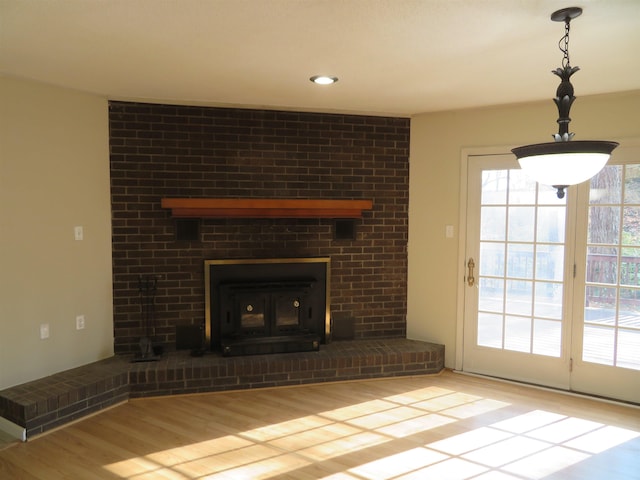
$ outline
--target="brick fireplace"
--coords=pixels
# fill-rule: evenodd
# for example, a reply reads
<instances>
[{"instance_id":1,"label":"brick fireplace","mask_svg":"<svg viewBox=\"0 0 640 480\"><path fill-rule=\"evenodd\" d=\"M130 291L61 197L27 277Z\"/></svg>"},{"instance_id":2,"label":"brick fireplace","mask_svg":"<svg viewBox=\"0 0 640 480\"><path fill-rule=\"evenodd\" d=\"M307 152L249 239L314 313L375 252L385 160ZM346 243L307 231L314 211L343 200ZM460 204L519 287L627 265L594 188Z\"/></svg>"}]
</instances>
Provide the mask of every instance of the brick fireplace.
<instances>
[{"instance_id":1,"label":"brick fireplace","mask_svg":"<svg viewBox=\"0 0 640 480\"><path fill-rule=\"evenodd\" d=\"M351 318L355 323L355 339L402 338L406 335L409 139L410 119L398 118L115 102L109 102L113 252L115 353L134 353L144 332L140 316L139 277L146 274L158 279L154 310L153 341L169 350L175 346L177 326L205 326L205 259L250 259L328 257L331 261L331 314ZM180 226L160 202L167 197L197 198L324 199L371 199L374 207L353 222L353 235L336 235L337 221L331 218L195 218L195 235L184 238L176 234Z\"/></svg>"}]
</instances>

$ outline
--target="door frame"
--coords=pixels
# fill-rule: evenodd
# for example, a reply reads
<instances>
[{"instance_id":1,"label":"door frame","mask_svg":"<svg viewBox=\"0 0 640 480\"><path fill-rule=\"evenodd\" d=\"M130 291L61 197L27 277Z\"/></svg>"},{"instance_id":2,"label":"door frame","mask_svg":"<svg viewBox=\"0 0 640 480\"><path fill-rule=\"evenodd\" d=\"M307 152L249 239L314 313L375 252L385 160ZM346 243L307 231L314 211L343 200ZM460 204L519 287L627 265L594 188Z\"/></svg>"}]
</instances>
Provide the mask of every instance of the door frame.
<instances>
[{"instance_id":1,"label":"door frame","mask_svg":"<svg viewBox=\"0 0 640 480\"><path fill-rule=\"evenodd\" d=\"M466 273L467 230L468 174L469 159L473 156L506 155L512 154L511 149L516 146L494 146L490 147L466 147L461 149L460 157L459 204L458 233L459 231L456 276L457 285L456 296L456 315L455 370L463 372L464 344L464 328ZM640 137L631 138L615 138L620 144L620 149L635 148L640 147ZM570 338L569 351L570 356L575 355L576 339ZM569 334L573 337L577 329L573 320ZM577 200L571 206L567 203L567 207L573 210L579 208ZM574 295L574 281L564 287L571 289L571 295ZM567 233L567 238L576 235L575 228L571 227L573 231ZM565 304L566 313L571 314L572 305L568 308ZM583 339L577 339L580 346ZM569 187L576 191L577 187ZM577 269L582 267L576 265Z\"/></svg>"},{"instance_id":2,"label":"door frame","mask_svg":"<svg viewBox=\"0 0 640 480\"><path fill-rule=\"evenodd\" d=\"M466 281L466 251L467 229L468 173L468 167L469 157L474 156L506 155L512 154L511 149L516 147L516 144L512 146L476 147L463 148L461 151L460 162L460 176L458 228L458 247L457 260L458 266L456 279L457 283L456 300L456 333L455 370L459 371L463 371L464 335L464 314L465 308L464 301Z\"/></svg>"}]
</instances>

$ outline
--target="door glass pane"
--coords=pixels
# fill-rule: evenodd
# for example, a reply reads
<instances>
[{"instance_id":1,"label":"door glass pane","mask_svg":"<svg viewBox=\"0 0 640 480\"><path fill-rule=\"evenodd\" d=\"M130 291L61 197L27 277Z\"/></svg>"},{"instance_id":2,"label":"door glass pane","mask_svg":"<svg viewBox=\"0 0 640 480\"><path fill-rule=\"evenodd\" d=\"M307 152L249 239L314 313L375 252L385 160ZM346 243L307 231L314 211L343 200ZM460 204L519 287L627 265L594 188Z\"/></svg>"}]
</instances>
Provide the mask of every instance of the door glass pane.
<instances>
[{"instance_id":1,"label":"door glass pane","mask_svg":"<svg viewBox=\"0 0 640 480\"><path fill-rule=\"evenodd\" d=\"M534 231L535 223L533 222L535 211L534 207L522 207L518 206L509 208L508 236L508 240L511 241L532 242L534 238Z\"/></svg>"},{"instance_id":2,"label":"door glass pane","mask_svg":"<svg viewBox=\"0 0 640 480\"><path fill-rule=\"evenodd\" d=\"M502 323L503 319L502 315L498 314L481 313L478 317L478 335L477 344L481 346L500 348L502 347L503 327Z\"/></svg>"},{"instance_id":3,"label":"door glass pane","mask_svg":"<svg viewBox=\"0 0 640 480\"><path fill-rule=\"evenodd\" d=\"M560 244L564 243L565 233L565 208L562 206L547 206L538 208L537 236L536 239L539 242L560 243Z\"/></svg>"},{"instance_id":4,"label":"door glass pane","mask_svg":"<svg viewBox=\"0 0 640 480\"><path fill-rule=\"evenodd\" d=\"M614 347L615 345L614 330L603 326L585 325L583 343L583 360L590 362L608 365L612 365L614 361Z\"/></svg>"},{"instance_id":5,"label":"door glass pane","mask_svg":"<svg viewBox=\"0 0 640 480\"><path fill-rule=\"evenodd\" d=\"M507 276L512 277L529 279L533 278L534 267L533 256L533 244L508 244L507 259Z\"/></svg>"},{"instance_id":6,"label":"door glass pane","mask_svg":"<svg viewBox=\"0 0 640 480\"><path fill-rule=\"evenodd\" d=\"M590 202L587 239L586 282L584 306L583 361L640 370L640 165L606 166L590 183Z\"/></svg>"},{"instance_id":7,"label":"door glass pane","mask_svg":"<svg viewBox=\"0 0 640 480\"><path fill-rule=\"evenodd\" d=\"M534 323L533 353L543 355L559 357L561 352L562 326L561 322L557 321L536 319Z\"/></svg>"},{"instance_id":8,"label":"door glass pane","mask_svg":"<svg viewBox=\"0 0 640 480\"><path fill-rule=\"evenodd\" d=\"M549 282L536 282L534 312L535 317L544 318L549 318L558 320L562 320L563 298L563 289L561 284Z\"/></svg>"},{"instance_id":9,"label":"door glass pane","mask_svg":"<svg viewBox=\"0 0 640 480\"><path fill-rule=\"evenodd\" d=\"M586 279L587 283L600 284L616 284L618 276L618 264L617 260L618 254L618 248L614 247L597 247L589 246L587 249L587 256Z\"/></svg>"},{"instance_id":10,"label":"door glass pane","mask_svg":"<svg viewBox=\"0 0 640 480\"><path fill-rule=\"evenodd\" d=\"M533 282L516 280L507 280L506 285L506 299L505 312L513 314L531 315L532 311L533 298L532 293Z\"/></svg>"},{"instance_id":11,"label":"door glass pane","mask_svg":"<svg viewBox=\"0 0 640 480\"><path fill-rule=\"evenodd\" d=\"M591 205L606 204L612 204L616 205L620 204L622 197L622 171L623 167L620 165L608 165L597 175L592 179L590 183L589 200Z\"/></svg>"},{"instance_id":12,"label":"door glass pane","mask_svg":"<svg viewBox=\"0 0 640 480\"><path fill-rule=\"evenodd\" d=\"M498 204L503 205L506 203L506 199L508 182L508 170L486 170L482 172L482 181L481 204L486 205Z\"/></svg>"},{"instance_id":13,"label":"door glass pane","mask_svg":"<svg viewBox=\"0 0 640 480\"><path fill-rule=\"evenodd\" d=\"M504 249L505 245L504 243L495 243L481 242L480 247L480 255L483 260L479 266L479 272L481 276L498 276L502 277L504 275L505 255Z\"/></svg>"},{"instance_id":14,"label":"door glass pane","mask_svg":"<svg viewBox=\"0 0 640 480\"><path fill-rule=\"evenodd\" d=\"M557 357L561 356L563 300L565 222L566 218L566 204L564 199L559 199L552 188L532 182L518 169L483 172L482 204L480 208L481 239L478 272L478 304L477 345L487 347Z\"/></svg>"},{"instance_id":15,"label":"door glass pane","mask_svg":"<svg viewBox=\"0 0 640 480\"><path fill-rule=\"evenodd\" d=\"M618 361L618 366L637 369L640 362L640 330L632 330L620 329L618 333L618 347L617 351Z\"/></svg>"},{"instance_id":16,"label":"door glass pane","mask_svg":"<svg viewBox=\"0 0 640 480\"><path fill-rule=\"evenodd\" d=\"M496 278L481 277L479 280L479 310L487 312L502 312L504 308L503 304L504 300L504 279Z\"/></svg>"},{"instance_id":17,"label":"door glass pane","mask_svg":"<svg viewBox=\"0 0 640 480\"><path fill-rule=\"evenodd\" d=\"M506 225L506 207L502 206L483 206L481 209L481 226L480 239L483 241L489 241L493 240L500 241L505 241Z\"/></svg>"},{"instance_id":18,"label":"door glass pane","mask_svg":"<svg viewBox=\"0 0 640 480\"><path fill-rule=\"evenodd\" d=\"M530 318L511 316L507 316L505 323L505 337L504 341L505 345L504 349L528 353L531 353L531 322Z\"/></svg>"},{"instance_id":19,"label":"door glass pane","mask_svg":"<svg viewBox=\"0 0 640 480\"><path fill-rule=\"evenodd\" d=\"M624 196L625 204L629 205L632 204L640 204L640 189L638 186L638 182L640 182L640 165L636 164L637 165L629 165L625 166L624 176L625 180ZM621 166L617 166L618 171L617 174L620 175Z\"/></svg>"},{"instance_id":20,"label":"door glass pane","mask_svg":"<svg viewBox=\"0 0 640 480\"><path fill-rule=\"evenodd\" d=\"M535 267L536 273L536 279L545 280L554 280L560 282L563 280L564 266L564 245L556 245L538 244L536 250L536 263Z\"/></svg>"},{"instance_id":21,"label":"door glass pane","mask_svg":"<svg viewBox=\"0 0 640 480\"><path fill-rule=\"evenodd\" d=\"M589 210L589 221L587 242L591 244L617 244L618 242L620 219L620 207L616 206L591 206Z\"/></svg>"},{"instance_id":22,"label":"door glass pane","mask_svg":"<svg viewBox=\"0 0 640 480\"><path fill-rule=\"evenodd\" d=\"M529 178L522 170L510 170L508 175L509 181L509 188L508 192L509 196L509 201L510 205L525 204L531 205L536 203L536 183Z\"/></svg>"}]
</instances>

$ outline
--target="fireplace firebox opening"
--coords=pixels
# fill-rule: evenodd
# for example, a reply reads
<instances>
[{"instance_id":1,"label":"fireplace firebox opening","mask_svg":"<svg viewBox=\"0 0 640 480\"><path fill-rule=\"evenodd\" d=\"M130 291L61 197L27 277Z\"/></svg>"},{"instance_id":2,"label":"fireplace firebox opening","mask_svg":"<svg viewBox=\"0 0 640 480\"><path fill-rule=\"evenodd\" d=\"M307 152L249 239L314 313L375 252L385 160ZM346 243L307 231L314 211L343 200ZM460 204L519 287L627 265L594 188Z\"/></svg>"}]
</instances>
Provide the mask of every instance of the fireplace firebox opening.
<instances>
[{"instance_id":1,"label":"fireplace firebox opening","mask_svg":"<svg viewBox=\"0 0 640 480\"><path fill-rule=\"evenodd\" d=\"M310 258L205 260L205 339L207 347L228 356L318 350L320 345L330 340L331 332L329 291L330 259L323 257Z\"/></svg>"}]
</instances>

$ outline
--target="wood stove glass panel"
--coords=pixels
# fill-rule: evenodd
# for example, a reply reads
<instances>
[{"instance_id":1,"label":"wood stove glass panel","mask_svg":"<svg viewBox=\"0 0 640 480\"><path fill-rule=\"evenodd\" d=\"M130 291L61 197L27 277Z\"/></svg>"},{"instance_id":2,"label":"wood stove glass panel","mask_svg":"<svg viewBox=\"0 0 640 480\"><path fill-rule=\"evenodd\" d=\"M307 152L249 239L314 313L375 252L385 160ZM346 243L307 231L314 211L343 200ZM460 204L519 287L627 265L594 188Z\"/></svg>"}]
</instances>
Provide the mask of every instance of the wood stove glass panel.
<instances>
[{"instance_id":1,"label":"wood stove glass panel","mask_svg":"<svg viewBox=\"0 0 640 480\"><path fill-rule=\"evenodd\" d=\"M274 300L275 314L275 324L278 331L291 330L293 326L296 330L300 328L301 321L300 316L301 316L302 302L299 296L283 294L275 296Z\"/></svg>"},{"instance_id":2,"label":"wood stove glass panel","mask_svg":"<svg viewBox=\"0 0 640 480\"><path fill-rule=\"evenodd\" d=\"M255 331L261 329L263 334L266 334L265 315L268 303L267 304L268 299L265 295L253 293L251 294L238 294L240 327L243 331L250 330Z\"/></svg>"}]
</instances>

